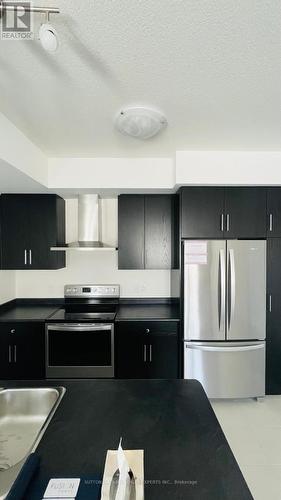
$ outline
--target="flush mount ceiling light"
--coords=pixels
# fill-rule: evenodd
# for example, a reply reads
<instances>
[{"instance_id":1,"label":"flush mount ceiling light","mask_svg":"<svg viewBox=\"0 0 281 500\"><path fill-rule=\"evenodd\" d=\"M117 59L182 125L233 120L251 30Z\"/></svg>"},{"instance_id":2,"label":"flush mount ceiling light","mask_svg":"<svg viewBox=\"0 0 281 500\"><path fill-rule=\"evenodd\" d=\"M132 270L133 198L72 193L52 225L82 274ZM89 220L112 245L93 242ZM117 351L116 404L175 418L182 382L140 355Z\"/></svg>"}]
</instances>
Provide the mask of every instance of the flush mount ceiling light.
<instances>
[{"instance_id":1,"label":"flush mount ceiling light","mask_svg":"<svg viewBox=\"0 0 281 500\"><path fill-rule=\"evenodd\" d=\"M156 110L143 107L129 107L131 108L122 109L117 116L115 122L117 129L122 133L138 139L145 140L151 138L160 132L167 124L166 117Z\"/></svg>"},{"instance_id":2,"label":"flush mount ceiling light","mask_svg":"<svg viewBox=\"0 0 281 500\"><path fill-rule=\"evenodd\" d=\"M23 3L22 8L26 12L37 13L41 13L45 14L46 18L46 22L41 25L39 31L39 38L42 46L46 51L51 52L55 52L57 49L59 44L58 37L57 33L55 29L49 22L50 14L59 14L60 12L59 8L51 7L36 7L28 3ZM5 15L8 11L12 11L14 13L15 6L15 2L9 3L0 0L0 18Z\"/></svg>"}]
</instances>

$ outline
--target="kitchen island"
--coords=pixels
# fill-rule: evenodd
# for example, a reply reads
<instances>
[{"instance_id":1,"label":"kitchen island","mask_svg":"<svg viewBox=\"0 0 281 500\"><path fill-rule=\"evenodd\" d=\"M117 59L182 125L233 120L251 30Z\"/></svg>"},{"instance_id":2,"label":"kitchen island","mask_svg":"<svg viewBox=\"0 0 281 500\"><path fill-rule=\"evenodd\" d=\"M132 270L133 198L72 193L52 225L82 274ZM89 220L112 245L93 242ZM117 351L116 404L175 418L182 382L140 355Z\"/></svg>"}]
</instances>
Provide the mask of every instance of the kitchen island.
<instances>
[{"instance_id":1,"label":"kitchen island","mask_svg":"<svg viewBox=\"0 0 281 500\"><path fill-rule=\"evenodd\" d=\"M252 497L211 406L200 384L193 380L78 380L72 381L9 382L4 387L37 386L54 386L63 385L66 389L66 393L59 407L37 449L41 457L40 469L30 486L27 499L43 498L34 496L49 477L102 477L107 449L116 449L122 435L124 449L144 449L145 491L145 500L250 500Z\"/></svg>"}]
</instances>

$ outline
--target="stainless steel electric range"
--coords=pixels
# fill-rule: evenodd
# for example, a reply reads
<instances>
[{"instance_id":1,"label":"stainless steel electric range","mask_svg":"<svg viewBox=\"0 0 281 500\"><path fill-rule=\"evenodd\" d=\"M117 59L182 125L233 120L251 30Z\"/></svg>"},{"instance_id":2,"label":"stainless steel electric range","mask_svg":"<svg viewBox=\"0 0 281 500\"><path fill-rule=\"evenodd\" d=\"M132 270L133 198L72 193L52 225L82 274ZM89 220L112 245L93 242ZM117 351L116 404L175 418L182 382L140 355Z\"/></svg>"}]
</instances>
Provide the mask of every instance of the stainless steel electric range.
<instances>
[{"instance_id":1,"label":"stainless steel electric range","mask_svg":"<svg viewBox=\"0 0 281 500\"><path fill-rule=\"evenodd\" d=\"M119 285L90 285L66 285L64 289L65 305L51 317L46 325L46 378L107 378L114 377L114 322L118 306L120 291Z\"/></svg>"}]
</instances>

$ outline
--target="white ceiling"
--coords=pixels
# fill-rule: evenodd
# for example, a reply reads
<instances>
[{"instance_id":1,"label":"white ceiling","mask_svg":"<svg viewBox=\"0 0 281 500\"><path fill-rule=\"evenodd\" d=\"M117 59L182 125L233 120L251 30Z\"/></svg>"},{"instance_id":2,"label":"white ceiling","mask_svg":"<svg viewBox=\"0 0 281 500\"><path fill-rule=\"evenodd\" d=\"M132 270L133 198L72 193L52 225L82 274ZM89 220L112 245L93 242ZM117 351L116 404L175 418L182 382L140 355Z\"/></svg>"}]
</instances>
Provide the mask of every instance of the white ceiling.
<instances>
[{"instance_id":1,"label":"white ceiling","mask_svg":"<svg viewBox=\"0 0 281 500\"><path fill-rule=\"evenodd\" d=\"M1 111L50 156L146 156L173 154L176 149L226 149L281 150L281 0L36 0L37 5L52 5L60 7L62 14L51 19L60 34L61 44L59 52L54 55L45 53L38 42L1 41L0 62L0 79ZM146 104L158 107L166 114L170 126L160 136L145 143L118 134L113 127L113 117L120 108L129 104L136 105ZM42 17L36 16L37 28Z\"/></svg>"}]
</instances>

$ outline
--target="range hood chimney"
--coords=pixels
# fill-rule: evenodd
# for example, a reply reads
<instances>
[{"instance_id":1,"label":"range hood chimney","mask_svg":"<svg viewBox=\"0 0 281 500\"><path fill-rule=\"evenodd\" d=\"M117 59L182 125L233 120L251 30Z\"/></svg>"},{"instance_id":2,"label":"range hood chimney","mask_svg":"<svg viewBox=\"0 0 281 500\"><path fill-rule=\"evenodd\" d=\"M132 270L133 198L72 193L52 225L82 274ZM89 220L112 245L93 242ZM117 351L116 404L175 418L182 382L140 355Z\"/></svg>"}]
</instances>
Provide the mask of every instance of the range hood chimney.
<instances>
[{"instance_id":1,"label":"range hood chimney","mask_svg":"<svg viewBox=\"0 0 281 500\"><path fill-rule=\"evenodd\" d=\"M116 250L116 248L101 242L101 206L99 200L99 196L95 194L83 194L78 196L78 241L67 244L65 246L53 247L50 249L54 251L77 250Z\"/></svg>"}]
</instances>

